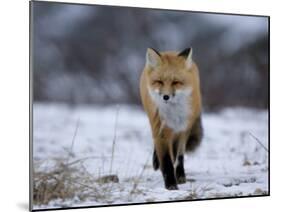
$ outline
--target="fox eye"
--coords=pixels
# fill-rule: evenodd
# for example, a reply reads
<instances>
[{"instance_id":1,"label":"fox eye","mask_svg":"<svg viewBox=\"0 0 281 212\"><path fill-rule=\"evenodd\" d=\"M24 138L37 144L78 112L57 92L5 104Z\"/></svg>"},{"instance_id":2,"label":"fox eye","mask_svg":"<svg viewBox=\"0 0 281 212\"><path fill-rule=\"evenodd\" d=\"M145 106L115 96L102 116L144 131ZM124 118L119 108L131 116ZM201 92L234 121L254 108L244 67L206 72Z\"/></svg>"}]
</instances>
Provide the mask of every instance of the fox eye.
<instances>
[{"instance_id":1,"label":"fox eye","mask_svg":"<svg viewBox=\"0 0 281 212\"><path fill-rule=\"evenodd\" d=\"M180 81L174 81L173 80L172 85L181 85L184 84Z\"/></svg>"},{"instance_id":2,"label":"fox eye","mask_svg":"<svg viewBox=\"0 0 281 212\"><path fill-rule=\"evenodd\" d=\"M160 80L156 80L152 82L154 83L152 84L159 85L163 85L163 82Z\"/></svg>"}]
</instances>

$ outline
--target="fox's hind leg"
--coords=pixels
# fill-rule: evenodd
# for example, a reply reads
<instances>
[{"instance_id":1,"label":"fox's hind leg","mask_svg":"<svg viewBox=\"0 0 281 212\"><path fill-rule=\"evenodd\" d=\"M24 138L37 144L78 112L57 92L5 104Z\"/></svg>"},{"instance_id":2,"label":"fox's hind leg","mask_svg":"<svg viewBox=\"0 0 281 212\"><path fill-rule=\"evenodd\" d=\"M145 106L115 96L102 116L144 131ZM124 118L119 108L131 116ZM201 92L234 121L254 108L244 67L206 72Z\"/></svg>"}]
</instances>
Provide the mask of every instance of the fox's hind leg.
<instances>
[{"instance_id":1,"label":"fox's hind leg","mask_svg":"<svg viewBox=\"0 0 281 212\"><path fill-rule=\"evenodd\" d=\"M202 125L201 116L199 116L195 122L192 128L190 135L187 140L186 144L185 149L187 152L191 152L195 150L200 144L202 140L203 134L203 129Z\"/></svg>"}]
</instances>

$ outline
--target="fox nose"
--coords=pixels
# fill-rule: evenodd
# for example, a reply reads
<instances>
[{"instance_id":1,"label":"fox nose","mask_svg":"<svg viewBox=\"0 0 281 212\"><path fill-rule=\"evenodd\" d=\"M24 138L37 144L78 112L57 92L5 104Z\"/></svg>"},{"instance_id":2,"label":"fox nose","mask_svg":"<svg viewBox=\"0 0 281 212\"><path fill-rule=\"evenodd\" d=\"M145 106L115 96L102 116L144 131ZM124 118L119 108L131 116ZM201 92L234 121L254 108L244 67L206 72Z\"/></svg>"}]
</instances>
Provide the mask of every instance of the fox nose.
<instances>
[{"instance_id":1,"label":"fox nose","mask_svg":"<svg viewBox=\"0 0 281 212\"><path fill-rule=\"evenodd\" d=\"M164 95L163 98L165 101L169 100L170 96L169 98L169 95Z\"/></svg>"}]
</instances>

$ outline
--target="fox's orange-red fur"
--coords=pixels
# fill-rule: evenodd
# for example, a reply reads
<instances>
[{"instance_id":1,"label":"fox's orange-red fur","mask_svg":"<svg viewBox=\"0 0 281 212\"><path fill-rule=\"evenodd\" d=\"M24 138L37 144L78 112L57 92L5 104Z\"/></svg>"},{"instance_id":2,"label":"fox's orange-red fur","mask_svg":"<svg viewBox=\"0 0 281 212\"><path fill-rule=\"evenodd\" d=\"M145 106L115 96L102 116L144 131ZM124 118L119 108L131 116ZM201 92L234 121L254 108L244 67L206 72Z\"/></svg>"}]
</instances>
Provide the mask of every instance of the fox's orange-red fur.
<instances>
[{"instance_id":1,"label":"fox's orange-red fur","mask_svg":"<svg viewBox=\"0 0 281 212\"><path fill-rule=\"evenodd\" d=\"M193 129L196 122L200 119L201 111L201 97L198 67L192 59L192 49L183 54L171 51L160 53L152 49L147 49L146 62L140 81L140 89L142 104L148 116L152 131L152 132L156 154L162 173L165 168L165 161L163 161L165 157L169 156L174 166L176 167L177 157L184 154L190 136L193 131L198 129ZM171 189L177 189L176 185L168 185L173 183L165 182L165 173L163 173L166 188ZM168 99L167 101L163 99L165 95Z\"/></svg>"}]
</instances>

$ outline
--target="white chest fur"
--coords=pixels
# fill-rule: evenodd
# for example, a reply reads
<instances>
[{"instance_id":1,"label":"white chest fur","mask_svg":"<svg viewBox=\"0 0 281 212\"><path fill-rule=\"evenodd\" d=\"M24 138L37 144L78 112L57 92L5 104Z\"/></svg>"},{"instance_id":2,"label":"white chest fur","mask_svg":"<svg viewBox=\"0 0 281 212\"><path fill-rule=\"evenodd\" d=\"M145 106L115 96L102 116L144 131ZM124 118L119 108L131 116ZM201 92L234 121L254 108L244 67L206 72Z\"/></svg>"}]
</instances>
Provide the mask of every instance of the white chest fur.
<instances>
[{"instance_id":1,"label":"white chest fur","mask_svg":"<svg viewBox=\"0 0 281 212\"><path fill-rule=\"evenodd\" d=\"M160 117L162 122L161 125L166 125L170 128L176 132L185 131L188 125L188 120L191 113L191 97L192 89L190 88L186 88L188 89L176 91L175 95L170 97L170 98L166 103L163 99L162 95L159 94L159 91L149 90L150 95L153 100L158 108Z\"/></svg>"}]
</instances>

